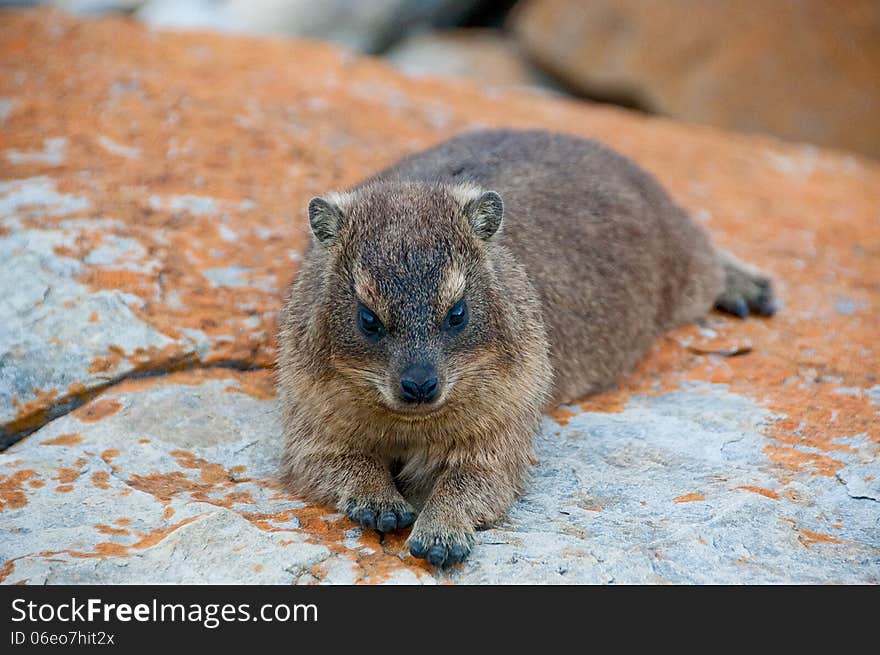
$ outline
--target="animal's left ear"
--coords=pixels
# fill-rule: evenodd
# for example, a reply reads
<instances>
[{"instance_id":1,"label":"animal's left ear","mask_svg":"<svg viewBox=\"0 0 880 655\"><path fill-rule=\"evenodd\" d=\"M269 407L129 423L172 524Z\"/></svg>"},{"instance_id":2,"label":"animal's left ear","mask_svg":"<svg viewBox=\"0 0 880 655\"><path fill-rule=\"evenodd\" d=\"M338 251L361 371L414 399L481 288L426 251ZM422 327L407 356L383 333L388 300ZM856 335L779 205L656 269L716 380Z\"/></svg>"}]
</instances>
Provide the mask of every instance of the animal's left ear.
<instances>
[{"instance_id":1,"label":"animal's left ear","mask_svg":"<svg viewBox=\"0 0 880 655\"><path fill-rule=\"evenodd\" d=\"M309 221L312 232L317 242L324 246L329 246L335 241L343 219L342 211L337 203L333 202L334 198L331 195L330 199L318 197L312 198L309 203L308 209Z\"/></svg>"},{"instance_id":2,"label":"animal's left ear","mask_svg":"<svg viewBox=\"0 0 880 655\"><path fill-rule=\"evenodd\" d=\"M503 217L503 203L500 195L493 191L486 191L466 204L465 211L468 219L476 235L485 240L491 238L501 226Z\"/></svg>"}]
</instances>

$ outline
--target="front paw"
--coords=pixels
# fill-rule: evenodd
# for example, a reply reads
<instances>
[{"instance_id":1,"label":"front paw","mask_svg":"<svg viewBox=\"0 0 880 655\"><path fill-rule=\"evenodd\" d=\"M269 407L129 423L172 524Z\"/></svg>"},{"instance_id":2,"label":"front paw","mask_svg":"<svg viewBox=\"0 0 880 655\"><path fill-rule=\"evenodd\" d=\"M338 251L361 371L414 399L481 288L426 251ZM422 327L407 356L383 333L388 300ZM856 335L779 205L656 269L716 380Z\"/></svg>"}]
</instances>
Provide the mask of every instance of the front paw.
<instances>
[{"instance_id":1,"label":"front paw","mask_svg":"<svg viewBox=\"0 0 880 655\"><path fill-rule=\"evenodd\" d=\"M381 532L390 532L411 526L415 520L415 512L408 504L401 502L386 501L375 499L353 499L346 502L345 513L350 519L358 523L364 528L375 529Z\"/></svg>"},{"instance_id":2,"label":"front paw","mask_svg":"<svg viewBox=\"0 0 880 655\"><path fill-rule=\"evenodd\" d=\"M421 529L417 524L409 538L409 548L412 555L417 558L425 559L433 566L444 569L462 562L467 558L471 551L474 541L473 532L449 529Z\"/></svg>"}]
</instances>

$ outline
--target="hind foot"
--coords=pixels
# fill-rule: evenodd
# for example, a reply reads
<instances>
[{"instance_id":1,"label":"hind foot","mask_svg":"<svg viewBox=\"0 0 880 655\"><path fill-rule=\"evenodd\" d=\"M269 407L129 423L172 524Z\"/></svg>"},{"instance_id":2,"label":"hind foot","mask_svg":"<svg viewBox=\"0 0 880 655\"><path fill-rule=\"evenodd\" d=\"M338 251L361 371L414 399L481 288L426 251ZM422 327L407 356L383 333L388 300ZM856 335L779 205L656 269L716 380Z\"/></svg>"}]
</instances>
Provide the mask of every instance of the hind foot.
<instances>
[{"instance_id":1,"label":"hind foot","mask_svg":"<svg viewBox=\"0 0 880 655\"><path fill-rule=\"evenodd\" d=\"M725 274L725 282L724 289L715 301L715 309L745 318L751 313L763 316L772 316L778 309L778 302L774 295L770 278L738 260L726 253L721 253L721 259Z\"/></svg>"}]
</instances>

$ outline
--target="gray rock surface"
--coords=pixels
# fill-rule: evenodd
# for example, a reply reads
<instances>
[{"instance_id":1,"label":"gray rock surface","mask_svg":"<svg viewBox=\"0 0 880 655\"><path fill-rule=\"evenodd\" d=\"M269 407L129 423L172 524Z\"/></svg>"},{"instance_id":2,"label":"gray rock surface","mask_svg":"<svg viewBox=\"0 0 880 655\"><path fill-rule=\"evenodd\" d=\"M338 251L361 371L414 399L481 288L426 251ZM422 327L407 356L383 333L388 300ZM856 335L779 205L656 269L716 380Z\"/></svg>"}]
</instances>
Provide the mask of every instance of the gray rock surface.
<instances>
[{"instance_id":1,"label":"gray rock surface","mask_svg":"<svg viewBox=\"0 0 880 655\"><path fill-rule=\"evenodd\" d=\"M52 407L39 421L56 416L82 400L83 392L102 387L140 367L134 353L158 352L173 346L175 358L204 355L207 345L205 336L192 330L175 341L138 318L133 311L144 305L143 299L117 290L92 290L78 280L90 266L110 266L154 275L156 267L137 240L113 236L111 228L125 232L125 225L111 219L85 219L56 220L51 227L36 226L34 218L51 216L55 219L88 211L89 202L80 197L59 193L50 178L40 177L0 183L0 225L10 232L0 238L0 274L5 291L0 297L0 315L8 318L0 323L0 448L27 432L33 424L23 406L52 394ZM100 247L91 250L82 261L57 250L92 235L102 236ZM21 415L25 422L15 421Z\"/></svg>"},{"instance_id":2,"label":"gray rock surface","mask_svg":"<svg viewBox=\"0 0 880 655\"><path fill-rule=\"evenodd\" d=\"M3 494L0 558L7 566L6 582L52 583L243 582L267 583L430 582L493 583L749 583L870 582L880 579L878 501L856 494L842 480L862 475L858 464L871 450L867 443L854 438L838 479L811 475L782 490L777 471L765 464L763 429L776 418L748 399L730 393L721 385L702 384L652 397L636 397L618 413L577 411L563 426L548 418L539 436L530 486L502 526L481 532L472 558L454 572L429 572L407 554L401 534L380 540L327 508L313 508L283 492L276 481L280 451L277 401L250 396L256 374L214 370L210 375L178 374L123 384L106 391L96 403L59 418L0 455Z\"/></svg>"},{"instance_id":3,"label":"gray rock surface","mask_svg":"<svg viewBox=\"0 0 880 655\"><path fill-rule=\"evenodd\" d=\"M518 582L627 583L776 583L867 582L880 580L880 506L870 500L855 497L839 479L814 475L782 490L780 471L767 466L763 450L768 443L761 431L777 418L750 400L728 392L722 385L699 384L660 396L634 398L621 413L580 412L563 427L545 420L529 493L514 507L507 525L481 534L482 552L460 577L464 581L486 583L515 578ZM860 459L872 456L873 447L866 439L854 439L840 475L860 479Z\"/></svg>"}]
</instances>

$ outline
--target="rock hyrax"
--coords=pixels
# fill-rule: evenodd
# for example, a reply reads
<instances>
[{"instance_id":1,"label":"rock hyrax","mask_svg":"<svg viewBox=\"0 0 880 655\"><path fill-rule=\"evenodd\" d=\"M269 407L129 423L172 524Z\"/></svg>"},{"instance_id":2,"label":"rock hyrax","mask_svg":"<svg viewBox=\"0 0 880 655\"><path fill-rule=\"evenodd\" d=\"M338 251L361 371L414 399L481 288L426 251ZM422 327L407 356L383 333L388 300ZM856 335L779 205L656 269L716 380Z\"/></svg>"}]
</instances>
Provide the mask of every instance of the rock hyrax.
<instances>
[{"instance_id":1,"label":"rock hyrax","mask_svg":"<svg viewBox=\"0 0 880 655\"><path fill-rule=\"evenodd\" d=\"M719 251L646 171L595 141L546 132L500 130L464 134L405 159L350 190L312 199L307 208L313 239L280 315L279 379L286 443L285 472L292 490L316 502L333 505L364 526L384 532L414 525L408 541L411 554L443 568L462 561L471 550L475 529L500 520L523 487L542 409L605 389L633 367L662 332L701 317L714 306L741 316L774 312L769 279Z\"/></svg>"}]
</instances>

